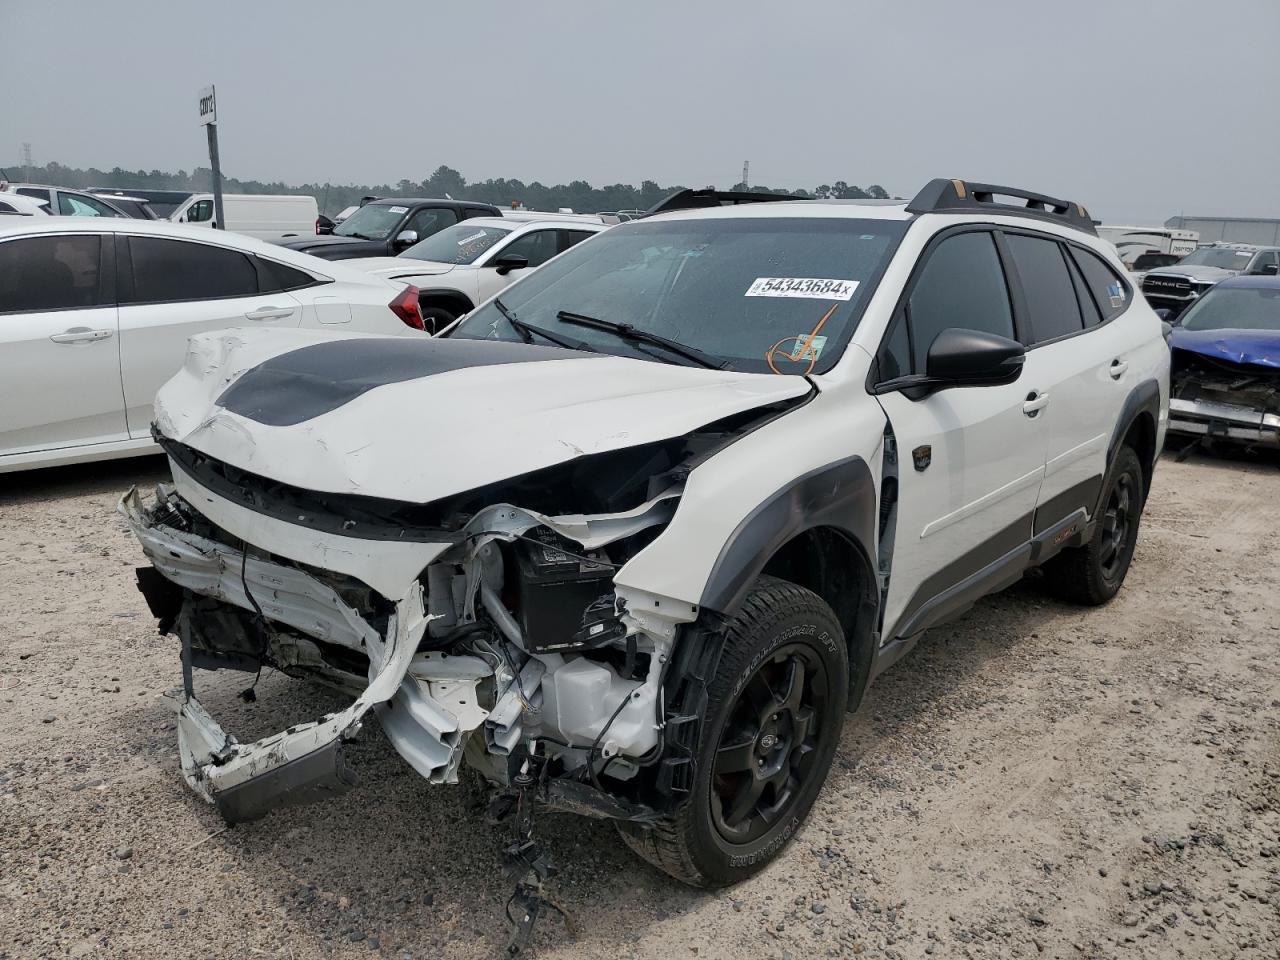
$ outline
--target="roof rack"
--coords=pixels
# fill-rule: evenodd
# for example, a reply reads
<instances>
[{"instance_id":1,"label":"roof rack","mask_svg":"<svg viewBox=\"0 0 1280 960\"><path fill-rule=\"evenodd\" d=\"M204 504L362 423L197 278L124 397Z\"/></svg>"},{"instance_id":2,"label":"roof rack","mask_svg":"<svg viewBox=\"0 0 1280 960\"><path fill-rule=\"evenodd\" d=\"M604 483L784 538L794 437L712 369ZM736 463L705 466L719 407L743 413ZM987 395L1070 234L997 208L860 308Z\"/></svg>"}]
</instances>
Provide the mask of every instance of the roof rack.
<instances>
[{"instance_id":1,"label":"roof rack","mask_svg":"<svg viewBox=\"0 0 1280 960\"><path fill-rule=\"evenodd\" d=\"M939 178L929 182L905 208L909 213L972 212L979 211L990 214L1025 216L1070 226L1096 236L1095 224L1082 205L1017 188ZM998 202L996 196L1026 201L1022 204Z\"/></svg>"},{"instance_id":2,"label":"roof rack","mask_svg":"<svg viewBox=\"0 0 1280 960\"><path fill-rule=\"evenodd\" d=\"M684 189L670 195L646 211L646 216L678 210L729 206L747 203L798 200L811 199L803 196L744 191L721 191L710 189Z\"/></svg>"}]
</instances>

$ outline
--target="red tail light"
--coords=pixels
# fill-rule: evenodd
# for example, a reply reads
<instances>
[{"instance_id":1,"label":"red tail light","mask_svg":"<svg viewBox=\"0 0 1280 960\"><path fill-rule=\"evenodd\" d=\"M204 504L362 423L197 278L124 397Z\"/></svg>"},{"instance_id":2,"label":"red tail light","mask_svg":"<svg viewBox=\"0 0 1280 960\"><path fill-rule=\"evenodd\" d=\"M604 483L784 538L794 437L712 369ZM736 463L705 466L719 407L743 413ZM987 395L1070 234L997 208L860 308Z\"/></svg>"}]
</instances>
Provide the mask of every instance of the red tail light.
<instances>
[{"instance_id":1,"label":"red tail light","mask_svg":"<svg viewBox=\"0 0 1280 960\"><path fill-rule=\"evenodd\" d=\"M418 330L426 330L419 306L419 289L415 286L409 285L388 304L389 308L408 326Z\"/></svg>"}]
</instances>

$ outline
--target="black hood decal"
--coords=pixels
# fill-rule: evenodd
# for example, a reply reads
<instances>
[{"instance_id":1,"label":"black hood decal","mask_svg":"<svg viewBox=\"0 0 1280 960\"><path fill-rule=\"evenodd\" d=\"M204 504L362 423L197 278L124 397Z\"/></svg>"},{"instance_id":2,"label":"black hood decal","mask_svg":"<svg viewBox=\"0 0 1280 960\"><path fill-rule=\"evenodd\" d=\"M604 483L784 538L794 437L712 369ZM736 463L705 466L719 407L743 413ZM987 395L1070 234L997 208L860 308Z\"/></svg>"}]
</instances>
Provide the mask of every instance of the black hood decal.
<instances>
[{"instance_id":1,"label":"black hood decal","mask_svg":"<svg viewBox=\"0 0 1280 960\"><path fill-rule=\"evenodd\" d=\"M597 357L602 355L545 346L503 341L467 339L412 339L387 337L323 342L278 355L247 371L220 395L216 403L224 409L267 426L293 426L334 410L376 387L478 366Z\"/></svg>"}]
</instances>

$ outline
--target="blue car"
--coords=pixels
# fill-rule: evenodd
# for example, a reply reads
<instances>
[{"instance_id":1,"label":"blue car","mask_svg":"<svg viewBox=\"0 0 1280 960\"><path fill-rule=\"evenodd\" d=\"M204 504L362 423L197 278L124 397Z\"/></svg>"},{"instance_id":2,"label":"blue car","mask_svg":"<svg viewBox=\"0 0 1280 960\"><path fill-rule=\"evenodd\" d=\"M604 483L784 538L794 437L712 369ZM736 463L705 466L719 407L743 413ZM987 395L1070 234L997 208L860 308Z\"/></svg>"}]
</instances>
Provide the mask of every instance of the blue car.
<instances>
[{"instance_id":1,"label":"blue car","mask_svg":"<svg viewBox=\"0 0 1280 960\"><path fill-rule=\"evenodd\" d=\"M1179 318L1171 336L1172 360L1169 432L1259 447L1280 448L1280 277L1250 276L1224 280L1213 287Z\"/></svg>"}]
</instances>

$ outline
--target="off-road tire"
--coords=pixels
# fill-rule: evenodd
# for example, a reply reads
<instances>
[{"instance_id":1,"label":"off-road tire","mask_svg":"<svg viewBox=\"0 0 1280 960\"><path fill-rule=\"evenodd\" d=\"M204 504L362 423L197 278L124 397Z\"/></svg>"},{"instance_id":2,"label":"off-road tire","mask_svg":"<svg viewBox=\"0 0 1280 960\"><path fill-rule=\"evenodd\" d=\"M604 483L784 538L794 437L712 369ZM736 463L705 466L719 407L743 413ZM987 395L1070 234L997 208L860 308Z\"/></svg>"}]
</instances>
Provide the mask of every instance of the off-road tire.
<instances>
[{"instance_id":1,"label":"off-road tire","mask_svg":"<svg viewBox=\"0 0 1280 960\"><path fill-rule=\"evenodd\" d=\"M1137 454L1129 446L1121 446L1118 451L1104 480L1101 508L1090 541L1082 546L1065 549L1044 564L1044 586L1052 593L1062 599L1085 605L1101 605L1113 598L1122 585L1131 562L1137 539L1139 523L1144 503L1143 471ZM1127 535L1118 564L1109 573L1104 563L1108 536L1107 515L1113 496L1122 483L1128 486L1132 503L1129 514Z\"/></svg>"},{"instance_id":2,"label":"off-road tire","mask_svg":"<svg viewBox=\"0 0 1280 960\"><path fill-rule=\"evenodd\" d=\"M717 674L709 685L707 710L701 726L694 785L689 800L676 813L649 827L619 822L621 836L633 851L676 879L695 887L717 887L739 882L762 869L785 847L809 812L827 776L842 728L848 693L848 653L843 631L830 607L814 593L793 583L769 576L759 578L729 626ZM727 726L750 680L788 650L816 659L810 682L823 691L822 707L812 726L819 732L806 771L777 820L763 835L746 844L727 842L712 813L713 796L724 820L720 800L714 792L712 766Z\"/></svg>"}]
</instances>

